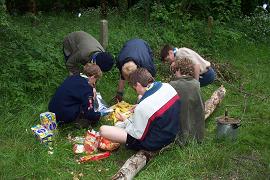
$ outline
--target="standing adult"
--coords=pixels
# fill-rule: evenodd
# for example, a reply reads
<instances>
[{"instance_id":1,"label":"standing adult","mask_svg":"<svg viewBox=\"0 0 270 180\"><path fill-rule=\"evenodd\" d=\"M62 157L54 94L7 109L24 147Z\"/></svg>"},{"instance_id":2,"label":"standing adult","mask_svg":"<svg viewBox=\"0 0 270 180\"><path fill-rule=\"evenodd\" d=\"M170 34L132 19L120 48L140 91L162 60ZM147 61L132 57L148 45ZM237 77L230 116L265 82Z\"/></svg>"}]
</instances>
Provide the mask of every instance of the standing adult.
<instances>
[{"instance_id":1,"label":"standing adult","mask_svg":"<svg viewBox=\"0 0 270 180\"><path fill-rule=\"evenodd\" d=\"M161 53L161 60L165 62L168 61L172 66L177 58L182 59L189 59L191 60L194 67L194 78L200 82L200 86L202 87L211 84L215 79L215 72L211 66L211 63L203 58L196 52L191 49L183 47L184 48L179 48L173 47L169 45L166 45L162 48Z\"/></svg>"},{"instance_id":2,"label":"standing adult","mask_svg":"<svg viewBox=\"0 0 270 180\"><path fill-rule=\"evenodd\" d=\"M94 37L87 33L83 31L77 31L69 34L64 38L63 45L63 51L66 62L66 66L71 75L74 74L78 74L82 71L81 70L80 66L85 64L89 62L95 64L97 64L103 72L109 71L113 66L114 63L113 58L110 53L105 52L104 48L102 46Z\"/></svg>"},{"instance_id":3,"label":"standing adult","mask_svg":"<svg viewBox=\"0 0 270 180\"><path fill-rule=\"evenodd\" d=\"M147 42L141 39L131 39L125 43L120 52L117 61L117 66L121 75L120 78L118 85L117 93L115 97L116 100L121 101L123 97L125 82L128 78L129 74L133 72L138 68L144 68L148 70L153 77L155 77L156 73L156 69L153 60L153 54L151 49Z\"/></svg>"}]
</instances>

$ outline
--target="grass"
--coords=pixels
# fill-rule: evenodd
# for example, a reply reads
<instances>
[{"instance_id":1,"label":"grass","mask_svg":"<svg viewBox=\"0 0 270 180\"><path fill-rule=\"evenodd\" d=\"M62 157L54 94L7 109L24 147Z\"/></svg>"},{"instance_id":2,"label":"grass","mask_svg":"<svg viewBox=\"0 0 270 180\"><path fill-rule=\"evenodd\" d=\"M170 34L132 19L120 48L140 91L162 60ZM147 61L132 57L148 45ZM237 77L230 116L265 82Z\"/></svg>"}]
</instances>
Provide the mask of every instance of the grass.
<instances>
[{"instance_id":1,"label":"grass","mask_svg":"<svg viewBox=\"0 0 270 180\"><path fill-rule=\"evenodd\" d=\"M186 148L181 148L175 145L150 161L148 165L137 175L135 179L270 179L270 127L269 122L270 116L269 99L270 85L269 81L270 77L268 65L270 61L269 45L249 41L237 35L236 40L228 40L230 44L223 40L219 32L228 27L221 25L217 26L214 32L213 43L206 41L202 43L206 38L204 32L204 22L190 23L184 31L155 24L144 25L140 17L128 16L123 18L111 13L109 20L109 43L108 50L116 56L126 40L135 37L143 38L150 43L156 58L155 62L158 68L158 80L167 79L168 75L165 66L159 62L158 55L159 49L164 43L172 41L177 45L192 47L205 55L215 63L226 64L227 69L222 71L227 73L226 81L221 77L212 85L202 88L202 92L204 99L210 98L212 92L222 84L226 87L227 93L224 100L207 121L206 126L206 137L202 144L191 143ZM17 77L12 68L11 62L19 60L19 52L33 54L26 57L33 59L26 62L32 77L31 83L40 87L40 82L44 89L29 92L21 105L14 104L6 94L2 97L10 108L6 107L1 110L0 137L0 179L72 179L75 175L82 179L109 179L134 152L126 149L122 146L107 159L100 161L83 164L77 164L75 160L77 158L72 151L72 145L66 139L69 134L80 136L84 134L86 130L78 130L70 125L60 128L54 142L54 153L50 155L46 146L40 144L32 135L30 127L39 123L39 114L46 111L48 102L57 87L67 75L63 62L62 51L62 38L71 31L82 30L87 31L98 39L98 31L99 25L97 12L93 10L83 13L82 17L78 19L75 15L63 13L59 15L47 14L39 15L39 25L32 28L29 17L13 17L11 22L24 36L27 40L20 49L12 50L6 45L0 52L2 57L6 57L7 61L3 65L7 71L11 71L11 78ZM222 115L227 107L230 117L241 118L241 124L237 141L216 141L216 128L215 117ZM115 67L112 71L105 73L103 77L98 83L98 89L108 103L116 91L119 74ZM126 87L125 100L134 104L136 96L132 88ZM20 81L13 85L20 87ZM20 70L25 73L25 69L17 69L16 73ZM14 42L8 40L6 44ZM22 72L19 76L25 76ZM23 40L17 39L18 43ZM100 124L107 122L103 120ZM79 177L80 172L83 176Z\"/></svg>"}]
</instances>

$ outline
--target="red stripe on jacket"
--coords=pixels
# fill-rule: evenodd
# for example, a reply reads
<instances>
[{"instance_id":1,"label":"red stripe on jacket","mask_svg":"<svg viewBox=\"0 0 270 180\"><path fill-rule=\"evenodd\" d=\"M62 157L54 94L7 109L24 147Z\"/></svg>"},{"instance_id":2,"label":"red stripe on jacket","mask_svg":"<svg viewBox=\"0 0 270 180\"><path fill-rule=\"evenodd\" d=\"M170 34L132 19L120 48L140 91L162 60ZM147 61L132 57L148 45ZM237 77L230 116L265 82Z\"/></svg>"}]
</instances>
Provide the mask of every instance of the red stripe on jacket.
<instances>
[{"instance_id":1,"label":"red stripe on jacket","mask_svg":"<svg viewBox=\"0 0 270 180\"><path fill-rule=\"evenodd\" d=\"M140 139L141 141L144 140L145 137L152 122L162 115L178 100L181 98L176 94L176 95L165 104L157 111L149 118L147 125L141 138Z\"/></svg>"}]
</instances>

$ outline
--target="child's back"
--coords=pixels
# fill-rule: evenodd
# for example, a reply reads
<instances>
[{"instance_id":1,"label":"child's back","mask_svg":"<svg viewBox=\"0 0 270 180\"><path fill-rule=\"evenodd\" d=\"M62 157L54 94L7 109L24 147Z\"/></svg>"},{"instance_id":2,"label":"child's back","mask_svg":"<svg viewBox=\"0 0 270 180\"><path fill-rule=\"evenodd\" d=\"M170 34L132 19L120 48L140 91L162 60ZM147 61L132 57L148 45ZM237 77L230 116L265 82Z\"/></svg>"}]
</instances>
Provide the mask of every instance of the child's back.
<instances>
[{"instance_id":1,"label":"child's back","mask_svg":"<svg viewBox=\"0 0 270 180\"><path fill-rule=\"evenodd\" d=\"M179 130L177 141L182 145L186 144L189 138L193 139L194 138L199 142L201 142L204 136L205 121L204 118L204 106L202 98L200 92L200 86L199 82L192 77L188 76L183 76L175 80L170 82L170 83L176 90L178 94L181 98L180 119L180 132Z\"/></svg>"}]
</instances>

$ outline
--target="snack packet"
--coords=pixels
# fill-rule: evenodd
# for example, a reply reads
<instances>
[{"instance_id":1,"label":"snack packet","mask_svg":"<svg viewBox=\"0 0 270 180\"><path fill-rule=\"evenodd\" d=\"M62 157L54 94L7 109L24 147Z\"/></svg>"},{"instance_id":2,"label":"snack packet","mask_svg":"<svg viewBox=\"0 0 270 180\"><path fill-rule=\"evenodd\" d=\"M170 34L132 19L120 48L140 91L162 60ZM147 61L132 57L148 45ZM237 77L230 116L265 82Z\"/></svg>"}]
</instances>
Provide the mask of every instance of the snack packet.
<instances>
[{"instance_id":1,"label":"snack packet","mask_svg":"<svg viewBox=\"0 0 270 180\"><path fill-rule=\"evenodd\" d=\"M103 137L100 137L99 140L99 144L98 148L102 150L108 151L112 151L116 149L120 146L120 143L116 143L109 140Z\"/></svg>"},{"instance_id":2,"label":"snack packet","mask_svg":"<svg viewBox=\"0 0 270 180\"><path fill-rule=\"evenodd\" d=\"M82 144L74 144L73 148L73 152L76 154L84 153L85 151L84 145Z\"/></svg>"},{"instance_id":3,"label":"snack packet","mask_svg":"<svg viewBox=\"0 0 270 180\"><path fill-rule=\"evenodd\" d=\"M95 161L100 160L106 158L110 156L110 152L106 151L108 152L106 152L95 154L84 156L79 159L79 162L82 163L90 161Z\"/></svg>"},{"instance_id":4,"label":"snack packet","mask_svg":"<svg viewBox=\"0 0 270 180\"><path fill-rule=\"evenodd\" d=\"M73 138L72 137L71 142L80 144L84 144L85 138L86 137L83 137L77 136Z\"/></svg>"},{"instance_id":5,"label":"snack packet","mask_svg":"<svg viewBox=\"0 0 270 180\"><path fill-rule=\"evenodd\" d=\"M84 147L85 151L87 154L91 154L97 151L98 145L99 141L98 143L99 133L92 129L91 132L89 129L86 133L85 139L84 142Z\"/></svg>"},{"instance_id":6,"label":"snack packet","mask_svg":"<svg viewBox=\"0 0 270 180\"><path fill-rule=\"evenodd\" d=\"M99 111L106 111L111 112L113 111L109 108L108 107L107 103L104 101L100 93L101 92L96 92L96 96L94 104L94 107L95 111L101 112Z\"/></svg>"}]
</instances>

